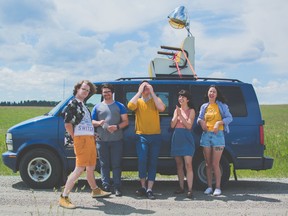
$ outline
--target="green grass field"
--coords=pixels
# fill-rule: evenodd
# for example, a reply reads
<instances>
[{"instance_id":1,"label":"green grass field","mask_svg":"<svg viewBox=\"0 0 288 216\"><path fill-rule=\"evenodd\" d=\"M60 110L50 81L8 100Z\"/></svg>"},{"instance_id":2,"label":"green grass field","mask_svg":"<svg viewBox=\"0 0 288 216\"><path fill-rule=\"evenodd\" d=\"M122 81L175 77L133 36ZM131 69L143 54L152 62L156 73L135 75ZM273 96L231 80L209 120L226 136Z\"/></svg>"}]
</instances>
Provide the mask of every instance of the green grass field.
<instances>
[{"instance_id":1,"label":"green grass field","mask_svg":"<svg viewBox=\"0 0 288 216\"><path fill-rule=\"evenodd\" d=\"M49 107L5 107L1 107L0 105L0 150L1 154L0 171L0 175L8 175L13 174L12 170L11 170L3 164L2 159L2 153L6 151L5 136L7 129L16 124L23 121L43 114L48 112L53 108Z\"/></svg>"},{"instance_id":2,"label":"green grass field","mask_svg":"<svg viewBox=\"0 0 288 216\"><path fill-rule=\"evenodd\" d=\"M269 156L274 158L274 164L271 170L262 171L238 170L237 173L238 177L250 177L254 178L263 177L271 177L277 178L284 177L288 178L288 129L287 131L288 123L288 105L262 105L261 107L263 119L265 120L265 138L266 148L265 155ZM0 107L0 150L1 154L6 151L5 138L5 134L8 128L22 121L45 113L49 111L52 107ZM0 167L0 175L10 175L14 173L3 164L2 160L1 158Z\"/></svg>"},{"instance_id":3,"label":"green grass field","mask_svg":"<svg viewBox=\"0 0 288 216\"><path fill-rule=\"evenodd\" d=\"M272 157L274 160L273 168L269 170L261 171L253 171L245 170L237 171L238 177L251 177L255 178L262 177L283 177L287 178L288 176L288 129L287 131L288 123L288 105L262 105L261 108L262 113L262 117L265 121L264 134L265 132L265 140L266 148L265 155Z\"/></svg>"}]
</instances>

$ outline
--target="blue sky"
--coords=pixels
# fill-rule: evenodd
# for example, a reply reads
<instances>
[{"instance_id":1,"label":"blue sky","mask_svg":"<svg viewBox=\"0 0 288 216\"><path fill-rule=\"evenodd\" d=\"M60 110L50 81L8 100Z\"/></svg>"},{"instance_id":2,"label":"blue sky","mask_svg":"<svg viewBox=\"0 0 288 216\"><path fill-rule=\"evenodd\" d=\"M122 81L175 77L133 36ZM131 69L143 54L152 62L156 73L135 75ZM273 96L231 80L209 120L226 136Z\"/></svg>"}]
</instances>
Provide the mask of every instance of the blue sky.
<instances>
[{"instance_id":1,"label":"blue sky","mask_svg":"<svg viewBox=\"0 0 288 216\"><path fill-rule=\"evenodd\" d=\"M287 88L288 84L288 45L287 41L288 29L285 20L288 20L288 2L284 0L240 0L236 1L220 0L193 1L151 0L140 1L134 0L108 0L104 1L92 0L0 0L0 86L1 90L0 101L43 100L49 100L58 101L71 94L75 83L83 79L94 81L114 80L120 77L134 76L148 76L148 65L153 58L158 57L157 53L161 45L174 46L179 47L187 34L186 29L179 30L169 27L167 16L177 7L181 5L185 6L189 13L190 19L190 30L195 38L195 69L198 76L207 77L234 78L248 83L252 83L256 91L260 104L288 104Z\"/></svg>"}]
</instances>

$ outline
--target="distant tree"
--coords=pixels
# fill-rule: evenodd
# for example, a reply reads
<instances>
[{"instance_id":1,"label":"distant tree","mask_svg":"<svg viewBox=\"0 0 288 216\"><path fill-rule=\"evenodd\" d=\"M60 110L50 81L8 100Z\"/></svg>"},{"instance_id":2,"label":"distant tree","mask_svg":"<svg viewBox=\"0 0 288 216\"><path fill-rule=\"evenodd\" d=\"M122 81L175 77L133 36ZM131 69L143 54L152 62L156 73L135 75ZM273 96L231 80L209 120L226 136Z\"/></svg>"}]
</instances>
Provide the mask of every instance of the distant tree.
<instances>
[{"instance_id":1,"label":"distant tree","mask_svg":"<svg viewBox=\"0 0 288 216\"><path fill-rule=\"evenodd\" d=\"M44 106L51 107L55 106L60 102L58 101L47 101L43 100L39 101L35 100L29 100L25 101L15 102L4 101L0 102L0 106Z\"/></svg>"}]
</instances>

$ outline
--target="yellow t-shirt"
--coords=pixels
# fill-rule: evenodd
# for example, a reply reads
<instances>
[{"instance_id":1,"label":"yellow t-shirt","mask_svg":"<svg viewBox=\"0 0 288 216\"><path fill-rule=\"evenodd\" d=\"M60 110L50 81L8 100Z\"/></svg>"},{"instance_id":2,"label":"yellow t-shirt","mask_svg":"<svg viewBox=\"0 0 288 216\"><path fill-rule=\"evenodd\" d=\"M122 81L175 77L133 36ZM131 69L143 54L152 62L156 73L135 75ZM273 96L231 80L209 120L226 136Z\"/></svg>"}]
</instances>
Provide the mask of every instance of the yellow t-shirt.
<instances>
[{"instance_id":1,"label":"yellow t-shirt","mask_svg":"<svg viewBox=\"0 0 288 216\"><path fill-rule=\"evenodd\" d=\"M153 98L149 99L146 103L143 99L140 98L137 100L137 104L136 104L129 102L127 106L129 109L135 112L135 124L136 134L145 134L149 135L154 134L159 134L161 133L159 112L154 102Z\"/></svg>"},{"instance_id":2,"label":"yellow t-shirt","mask_svg":"<svg viewBox=\"0 0 288 216\"><path fill-rule=\"evenodd\" d=\"M211 104L209 104L206 110L204 118L206 122L206 124L208 131L213 131L214 126L217 121L221 121L222 119L218 105L215 103ZM223 125L220 125L218 129L221 130L225 129L224 128Z\"/></svg>"}]
</instances>

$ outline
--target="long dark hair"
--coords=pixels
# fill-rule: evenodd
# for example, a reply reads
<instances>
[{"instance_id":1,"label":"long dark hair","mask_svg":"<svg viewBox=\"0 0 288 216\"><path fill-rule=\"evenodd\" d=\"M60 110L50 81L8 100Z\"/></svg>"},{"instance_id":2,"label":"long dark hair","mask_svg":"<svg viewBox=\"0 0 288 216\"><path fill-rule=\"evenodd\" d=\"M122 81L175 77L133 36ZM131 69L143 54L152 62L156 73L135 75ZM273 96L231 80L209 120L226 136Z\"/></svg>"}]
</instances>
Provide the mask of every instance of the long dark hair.
<instances>
[{"instance_id":1,"label":"long dark hair","mask_svg":"<svg viewBox=\"0 0 288 216\"><path fill-rule=\"evenodd\" d=\"M194 105L192 101L192 96L189 91L185 90L184 91L183 89L179 91L178 94L178 98L179 96L183 96L185 97L189 100L187 105L189 105L187 106L191 109L194 109L195 111ZM178 101L178 105L180 105L179 103Z\"/></svg>"},{"instance_id":2,"label":"long dark hair","mask_svg":"<svg viewBox=\"0 0 288 216\"><path fill-rule=\"evenodd\" d=\"M223 94L222 93L219 87L215 85L210 85L208 89L205 94L204 98L204 102L208 102L209 100L208 96L208 92L212 87L216 89L217 93L217 95L216 100L221 101L223 103L227 103L227 101Z\"/></svg>"}]
</instances>

